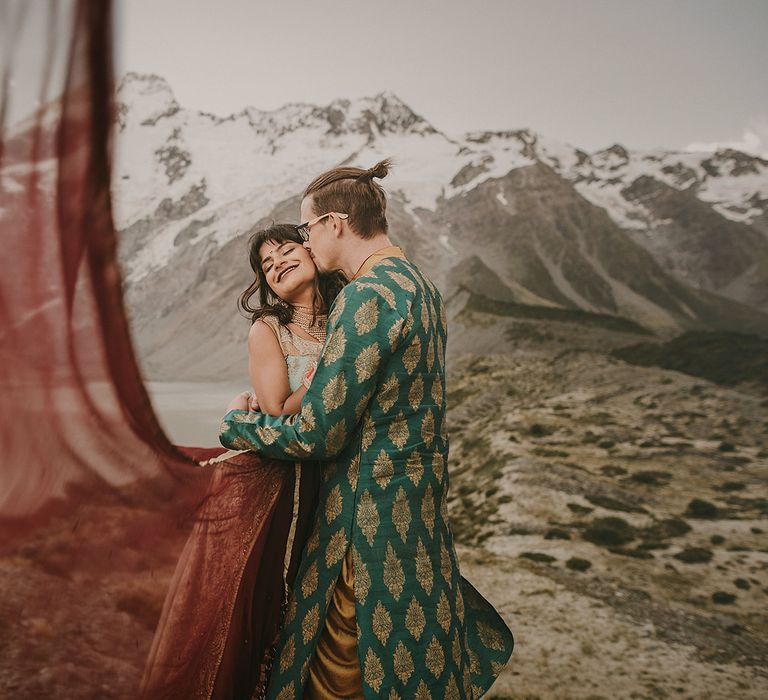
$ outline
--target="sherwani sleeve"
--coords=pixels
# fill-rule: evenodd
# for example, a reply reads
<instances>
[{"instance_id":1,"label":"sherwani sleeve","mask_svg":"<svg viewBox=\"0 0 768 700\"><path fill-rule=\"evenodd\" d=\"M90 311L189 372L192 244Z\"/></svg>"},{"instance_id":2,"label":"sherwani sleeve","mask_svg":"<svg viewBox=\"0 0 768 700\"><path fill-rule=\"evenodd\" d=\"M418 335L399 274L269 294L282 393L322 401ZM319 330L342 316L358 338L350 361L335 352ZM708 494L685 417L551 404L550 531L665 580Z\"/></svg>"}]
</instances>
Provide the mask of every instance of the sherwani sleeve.
<instances>
[{"instance_id":1,"label":"sherwani sleeve","mask_svg":"<svg viewBox=\"0 0 768 700\"><path fill-rule=\"evenodd\" d=\"M404 319L397 309L392 291L380 285L356 285L352 282L338 297L329 316L327 339L320 356L317 369L297 415L272 416L262 413L233 410L226 414L221 425L220 441L226 448L253 450L270 458L285 459L330 460L340 453L355 433L355 429L377 386L381 373L400 342Z\"/></svg>"}]
</instances>

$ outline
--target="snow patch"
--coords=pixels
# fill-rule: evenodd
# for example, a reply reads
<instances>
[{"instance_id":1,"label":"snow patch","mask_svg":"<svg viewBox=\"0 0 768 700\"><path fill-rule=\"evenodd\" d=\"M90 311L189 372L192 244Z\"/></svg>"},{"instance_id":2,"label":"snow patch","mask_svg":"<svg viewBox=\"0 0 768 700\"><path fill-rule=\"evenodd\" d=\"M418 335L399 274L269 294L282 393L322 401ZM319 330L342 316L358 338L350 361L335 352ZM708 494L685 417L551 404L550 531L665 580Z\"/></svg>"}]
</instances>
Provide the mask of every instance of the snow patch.
<instances>
[{"instance_id":1,"label":"snow patch","mask_svg":"<svg viewBox=\"0 0 768 700\"><path fill-rule=\"evenodd\" d=\"M158 211L164 200L178 202L198 183L206 181L204 217L215 215L215 222L198 233L221 247L294 193L297 197L314 175L342 163L368 167L384 157L393 156L394 167L384 184L391 196L398 197L413 217L422 209L434 211L442 200L462 196L490 179L502 178L515 169L541 163L572 183L581 196L605 211L618 226L633 232L651 232L664 225L639 203L627 201L622 192L640 176L649 176L673 188L690 191L728 219L749 223L763 214L761 201L768 200L768 162L733 151L713 153L662 150L632 151L617 145L591 154L563 142L526 129L500 132L472 132L455 139L438 131L390 92L357 100L335 100L324 107L296 102L268 112L251 107L225 118L183 109L178 105L168 84L159 77L130 74L121 84L118 95L120 110L113 181L116 226L123 228ZM194 218L200 220L202 209L181 220L165 223L132 266L135 276L165 265L174 250L173 239ZM511 205L501 190L495 199L504 206Z\"/></svg>"},{"instance_id":2,"label":"snow patch","mask_svg":"<svg viewBox=\"0 0 768 700\"><path fill-rule=\"evenodd\" d=\"M450 253L456 255L457 253L456 249L450 244L449 238L447 234L440 234L438 238L441 245Z\"/></svg>"}]
</instances>

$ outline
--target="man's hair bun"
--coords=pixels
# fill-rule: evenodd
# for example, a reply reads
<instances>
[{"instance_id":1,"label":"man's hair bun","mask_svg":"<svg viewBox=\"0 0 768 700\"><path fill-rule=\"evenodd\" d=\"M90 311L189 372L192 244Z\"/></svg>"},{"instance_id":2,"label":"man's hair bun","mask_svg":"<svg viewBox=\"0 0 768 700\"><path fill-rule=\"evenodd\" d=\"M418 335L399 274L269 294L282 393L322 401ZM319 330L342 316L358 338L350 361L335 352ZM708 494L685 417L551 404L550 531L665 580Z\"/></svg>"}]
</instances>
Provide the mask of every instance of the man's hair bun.
<instances>
[{"instance_id":1,"label":"man's hair bun","mask_svg":"<svg viewBox=\"0 0 768 700\"><path fill-rule=\"evenodd\" d=\"M377 163L372 167L365 171L358 179L371 179L373 178L382 179L387 176L389 170L392 166L392 161L388 158Z\"/></svg>"}]
</instances>

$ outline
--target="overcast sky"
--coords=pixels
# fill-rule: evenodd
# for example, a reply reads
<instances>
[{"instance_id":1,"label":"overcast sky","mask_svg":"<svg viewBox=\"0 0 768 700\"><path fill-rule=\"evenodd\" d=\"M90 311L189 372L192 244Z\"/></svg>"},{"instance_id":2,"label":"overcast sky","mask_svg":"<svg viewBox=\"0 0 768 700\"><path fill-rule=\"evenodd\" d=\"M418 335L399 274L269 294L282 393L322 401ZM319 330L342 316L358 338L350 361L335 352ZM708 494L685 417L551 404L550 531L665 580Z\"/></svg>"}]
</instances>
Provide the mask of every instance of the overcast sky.
<instances>
[{"instance_id":1,"label":"overcast sky","mask_svg":"<svg viewBox=\"0 0 768 700\"><path fill-rule=\"evenodd\" d=\"M250 0L116 0L117 71L153 72L168 79L180 104L226 116L249 106L270 110L295 100L325 105L336 97L354 98L390 89L440 130L455 134L470 130L529 128L591 150L619 142L632 148L680 148L693 144L732 143L759 153L768 152L768 0Z\"/></svg>"}]
</instances>

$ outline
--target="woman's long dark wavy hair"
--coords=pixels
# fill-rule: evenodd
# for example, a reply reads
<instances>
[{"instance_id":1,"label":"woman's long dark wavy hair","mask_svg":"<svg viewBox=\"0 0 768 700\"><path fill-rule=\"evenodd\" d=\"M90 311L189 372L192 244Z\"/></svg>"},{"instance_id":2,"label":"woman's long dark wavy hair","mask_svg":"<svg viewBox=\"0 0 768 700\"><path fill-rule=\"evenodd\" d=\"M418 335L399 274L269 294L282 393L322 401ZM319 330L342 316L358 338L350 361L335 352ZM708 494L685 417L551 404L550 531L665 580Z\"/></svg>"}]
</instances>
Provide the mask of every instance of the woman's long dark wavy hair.
<instances>
[{"instance_id":1,"label":"woman's long dark wavy hair","mask_svg":"<svg viewBox=\"0 0 768 700\"><path fill-rule=\"evenodd\" d=\"M286 325L291 321L293 314L292 305L278 297L269 286L262 268L262 260L260 254L261 246L266 242L278 244L294 242L301 246L303 242L293 224L273 224L271 226L250 232L249 245L249 263L256 277L253 283L238 297L238 308L250 316L252 323L266 315L274 315L281 324ZM313 322L316 312L326 313L333 301L347 281L342 272L333 273L320 273L315 277L313 299ZM258 306L252 305L252 299L258 292Z\"/></svg>"}]
</instances>

